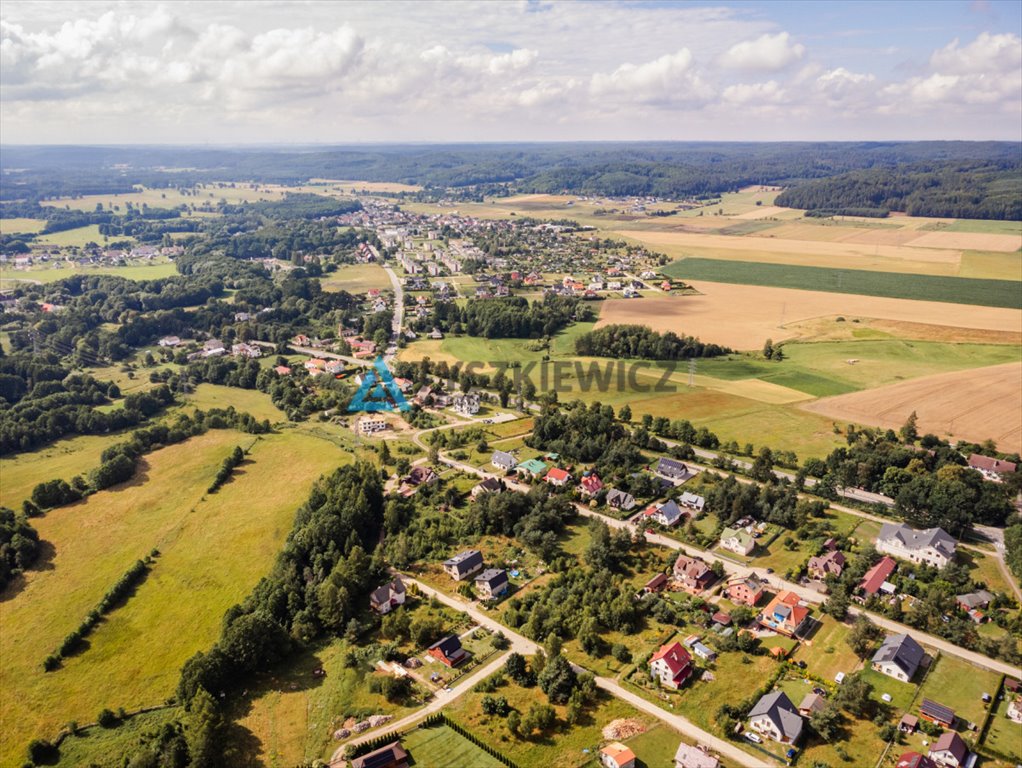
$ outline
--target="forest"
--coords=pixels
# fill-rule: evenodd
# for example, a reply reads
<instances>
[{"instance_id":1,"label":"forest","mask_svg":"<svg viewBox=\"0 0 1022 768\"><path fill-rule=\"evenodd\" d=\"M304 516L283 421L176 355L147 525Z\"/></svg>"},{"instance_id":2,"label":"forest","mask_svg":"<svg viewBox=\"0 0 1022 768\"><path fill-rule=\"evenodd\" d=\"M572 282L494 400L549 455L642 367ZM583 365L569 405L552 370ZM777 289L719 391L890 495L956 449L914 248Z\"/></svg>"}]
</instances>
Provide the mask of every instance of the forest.
<instances>
[{"instance_id":1,"label":"forest","mask_svg":"<svg viewBox=\"0 0 1022 768\"><path fill-rule=\"evenodd\" d=\"M733 352L729 348L714 344L704 344L694 337L678 335L670 331L662 334L640 325L610 325L579 335L575 341L575 353L584 356L597 356L628 359L633 358L652 360L676 360L700 357L715 357Z\"/></svg>"}]
</instances>

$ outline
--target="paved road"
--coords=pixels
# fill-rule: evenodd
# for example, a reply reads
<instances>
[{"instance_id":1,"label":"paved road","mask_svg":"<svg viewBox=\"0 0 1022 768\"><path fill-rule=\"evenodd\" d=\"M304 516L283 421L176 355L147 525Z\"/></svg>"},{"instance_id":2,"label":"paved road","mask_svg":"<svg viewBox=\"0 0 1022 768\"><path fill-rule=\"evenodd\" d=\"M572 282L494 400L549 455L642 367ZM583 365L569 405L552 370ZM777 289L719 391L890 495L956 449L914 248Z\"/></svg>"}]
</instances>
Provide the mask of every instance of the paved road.
<instances>
[{"instance_id":1,"label":"paved road","mask_svg":"<svg viewBox=\"0 0 1022 768\"><path fill-rule=\"evenodd\" d=\"M383 268L387 273L391 281L395 295L392 328L392 342L396 344L402 332L405 308L404 305L404 290L400 280L394 271L390 266L384 264ZM388 355L384 358L388 363L393 359L394 355Z\"/></svg>"}]
</instances>

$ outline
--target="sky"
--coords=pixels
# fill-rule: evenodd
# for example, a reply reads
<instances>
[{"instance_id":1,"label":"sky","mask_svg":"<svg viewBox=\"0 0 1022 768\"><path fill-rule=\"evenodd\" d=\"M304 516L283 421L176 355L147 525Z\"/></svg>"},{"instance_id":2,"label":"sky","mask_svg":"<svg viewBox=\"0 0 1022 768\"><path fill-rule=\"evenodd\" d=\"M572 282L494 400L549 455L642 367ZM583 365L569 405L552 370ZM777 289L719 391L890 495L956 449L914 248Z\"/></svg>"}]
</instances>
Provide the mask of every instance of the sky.
<instances>
[{"instance_id":1,"label":"sky","mask_svg":"<svg viewBox=\"0 0 1022 768\"><path fill-rule=\"evenodd\" d=\"M426 1L144 2L5 0L0 6L0 141L11 144L224 144L658 140L1022 140L1022 2L989 0L929 2L672 2Z\"/></svg>"}]
</instances>

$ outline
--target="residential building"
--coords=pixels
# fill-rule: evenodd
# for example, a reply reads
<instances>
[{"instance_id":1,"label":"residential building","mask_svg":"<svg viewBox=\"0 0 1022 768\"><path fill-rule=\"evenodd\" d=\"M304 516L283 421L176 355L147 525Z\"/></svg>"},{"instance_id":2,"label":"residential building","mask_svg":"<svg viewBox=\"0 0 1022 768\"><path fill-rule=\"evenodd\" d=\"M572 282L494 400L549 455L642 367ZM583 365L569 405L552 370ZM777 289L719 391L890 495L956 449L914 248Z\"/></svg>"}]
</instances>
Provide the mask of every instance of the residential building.
<instances>
[{"instance_id":1,"label":"residential building","mask_svg":"<svg viewBox=\"0 0 1022 768\"><path fill-rule=\"evenodd\" d=\"M322 359L312 358L304 362L304 366L310 375L316 375L325 371L326 361Z\"/></svg>"},{"instance_id":2,"label":"residential building","mask_svg":"<svg viewBox=\"0 0 1022 768\"><path fill-rule=\"evenodd\" d=\"M798 708L798 713L804 717L810 717L816 712L822 711L826 707L826 703L823 697L818 694L810 692L803 699Z\"/></svg>"},{"instance_id":3,"label":"residential building","mask_svg":"<svg viewBox=\"0 0 1022 768\"><path fill-rule=\"evenodd\" d=\"M720 545L721 548L728 551L745 556L749 555L755 548L755 541L751 535L746 530L739 528L726 528L721 532Z\"/></svg>"},{"instance_id":4,"label":"residential building","mask_svg":"<svg viewBox=\"0 0 1022 768\"><path fill-rule=\"evenodd\" d=\"M841 552L837 550L832 550L820 555L809 558L807 569L810 576L816 579L822 580L827 576L840 576L846 561L845 555Z\"/></svg>"},{"instance_id":5,"label":"residential building","mask_svg":"<svg viewBox=\"0 0 1022 768\"><path fill-rule=\"evenodd\" d=\"M385 614L390 612L394 608L405 603L406 589L400 577L396 577L393 581L378 588L370 594L370 603L373 610L380 614Z\"/></svg>"},{"instance_id":6,"label":"residential building","mask_svg":"<svg viewBox=\"0 0 1022 768\"><path fill-rule=\"evenodd\" d=\"M409 768L409 755L398 740L392 743L357 758L352 759L351 764L352 768Z\"/></svg>"},{"instance_id":7,"label":"residential building","mask_svg":"<svg viewBox=\"0 0 1022 768\"><path fill-rule=\"evenodd\" d=\"M720 764L718 758L710 754L704 748L688 745L683 742L679 744L674 757L674 768L719 768Z\"/></svg>"},{"instance_id":8,"label":"residential building","mask_svg":"<svg viewBox=\"0 0 1022 768\"><path fill-rule=\"evenodd\" d=\"M650 579L644 586L642 590L643 594L652 594L662 591L667 585L669 581L665 573L659 573Z\"/></svg>"},{"instance_id":9,"label":"residential building","mask_svg":"<svg viewBox=\"0 0 1022 768\"><path fill-rule=\"evenodd\" d=\"M1022 697L1016 695L1011 696L1005 713L1008 718L1017 723L1022 724Z\"/></svg>"},{"instance_id":10,"label":"residential building","mask_svg":"<svg viewBox=\"0 0 1022 768\"><path fill-rule=\"evenodd\" d=\"M946 768L961 768L965 765L969 755L969 749L959 734L954 731L947 731L941 734L938 738L930 747L928 755L937 765Z\"/></svg>"},{"instance_id":11,"label":"residential building","mask_svg":"<svg viewBox=\"0 0 1022 768\"><path fill-rule=\"evenodd\" d=\"M748 727L756 732L782 744L796 744L800 739L804 725L803 719L784 692L778 691L763 695L748 714Z\"/></svg>"},{"instance_id":12,"label":"residential building","mask_svg":"<svg viewBox=\"0 0 1022 768\"><path fill-rule=\"evenodd\" d=\"M920 716L924 719L947 728L953 727L956 718L954 710L931 700L924 698L920 706Z\"/></svg>"},{"instance_id":13,"label":"residential building","mask_svg":"<svg viewBox=\"0 0 1022 768\"><path fill-rule=\"evenodd\" d=\"M675 501L669 500L666 502L653 505L645 510L644 515L647 519L657 522L662 525L668 527L676 525L684 517L684 513Z\"/></svg>"},{"instance_id":14,"label":"residential building","mask_svg":"<svg viewBox=\"0 0 1022 768\"><path fill-rule=\"evenodd\" d=\"M159 347L168 347L172 348L177 346L181 344L181 339L176 336L168 336L161 338L158 342Z\"/></svg>"},{"instance_id":15,"label":"residential building","mask_svg":"<svg viewBox=\"0 0 1022 768\"><path fill-rule=\"evenodd\" d=\"M543 462L537 459L530 459L518 464L514 469L520 476L535 479L542 477L547 472L547 465Z\"/></svg>"},{"instance_id":16,"label":"residential building","mask_svg":"<svg viewBox=\"0 0 1022 768\"><path fill-rule=\"evenodd\" d=\"M491 458L491 465L505 472L509 472L517 466L518 462L512 454L499 450L495 450Z\"/></svg>"},{"instance_id":17,"label":"residential building","mask_svg":"<svg viewBox=\"0 0 1022 768\"><path fill-rule=\"evenodd\" d=\"M454 579L460 581L468 578L483 568L484 562L482 554L477 550L466 550L449 559L443 563L444 570Z\"/></svg>"},{"instance_id":18,"label":"residential building","mask_svg":"<svg viewBox=\"0 0 1022 768\"><path fill-rule=\"evenodd\" d=\"M809 617L809 609L802 605L798 595L789 591L780 591L757 618L759 625L790 637L796 635L803 627Z\"/></svg>"},{"instance_id":19,"label":"residential building","mask_svg":"<svg viewBox=\"0 0 1022 768\"><path fill-rule=\"evenodd\" d=\"M675 581L681 586L683 590L691 594L698 594L714 583L716 576L706 563L700 559L683 555L679 555L674 563L673 570Z\"/></svg>"},{"instance_id":20,"label":"residential building","mask_svg":"<svg viewBox=\"0 0 1022 768\"><path fill-rule=\"evenodd\" d=\"M631 511L637 504L636 499L630 494L619 489L611 489L608 492L606 498L606 504L613 508L625 511Z\"/></svg>"},{"instance_id":21,"label":"residential building","mask_svg":"<svg viewBox=\"0 0 1022 768\"><path fill-rule=\"evenodd\" d=\"M453 396L452 406L455 411L463 415L474 415L478 413L480 409L480 394L473 392L458 393Z\"/></svg>"},{"instance_id":22,"label":"residential building","mask_svg":"<svg viewBox=\"0 0 1022 768\"><path fill-rule=\"evenodd\" d=\"M736 577L730 580L724 590L724 595L734 603L752 606L756 605L763 595L764 586L756 577Z\"/></svg>"},{"instance_id":23,"label":"residential building","mask_svg":"<svg viewBox=\"0 0 1022 768\"><path fill-rule=\"evenodd\" d=\"M691 655L678 641L662 646L651 658L649 662L651 677L657 680L665 687L678 690L694 672Z\"/></svg>"},{"instance_id":24,"label":"residential building","mask_svg":"<svg viewBox=\"0 0 1022 768\"><path fill-rule=\"evenodd\" d=\"M611 742L600 749L599 755L600 763L605 768L634 768L636 761L636 757L633 751L629 748L617 742Z\"/></svg>"},{"instance_id":25,"label":"residential building","mask_svg":"<svg viewBox=\"0 0 1022 768\"><path fill-rule=\"evenodd\" d=\"M560 468L552 468L545 475L545 481L551 485L558 487L562 487L571 484L573 478L569 472Z\"/></svg>"},{"instance_id":26,"label":"residential building","mask_svg":"<svg viewBox=\"0 0 1022 768\"><path fill-rule=\"evenodd\" d=\"M877 551L914 562L942 568L954 559L956 548L956 541L940 528L914 529L901 523L885 523L876 540Z\"/></svg>"},{"instance_id":27,"label":"residential building","mask_svg":"<svg viewBox=\"0 0 1022 768\"><path fill-rule=\"evenodd\" d=\"M344 372L346 365L344 361L337 359L331 359L326 361L325 370L327 374L336 375Z\"/></svg>"},{"instance_id":28,"label":"residential building","mask_svg":"<svg viewBox=\"0 0 1022 768\"><path fill-rule=\"evenodd\" d=\"M1017 471L1017 466L1015 463L973 453L969 458L968 462L968 466L978 471L987 479L996 482L1002 481L1005 475L1009 475Z\"/></svg>"},{"instance_id":29,"label":"residential building","mask_svg":"<svg viewBox=\"0 0 1022 768\"><path fill-rule=\"evenodd\" d=\"M928 757L917 752L912 751L901 754L896 764L896 768L938 768L937 764Z\"/></svg>"},{"instance_id":30,"label":"residential building","mask_svg":"<svg viewBox=\"0 0 1022 768\"><path fill-rule=\"evenodd\" d=\"M911 681L919 667L925 657L925 653L922 647L906 633L888 636L872 658L871 663L873 669L898 680L905 682Z\"/></svg>"},{"instance_id":31,"label":"residential building","mask_svg":"<svg viewBox=\"0 0 1022 768\"><path fill-rule=\"evenodd\" d=\"M473 500L483 494L492 493L498 493L504 490L503 482L495 478L488 477L473 487L470 493Z\"/></svg>"},{"instance_id":32,"label":"residential building","mask_svg":"<svg viewBox=\"0 0 1022 768\"><path fill-rule=\"evenodd\" d=\"M274 372L281 376L288 376L291 374L292 370L289 366L279 365L273 368Z\"/></svg>"},{"instance_id":33,"label":"residential building","mask_svg":"<svg viewBox=\"0 0 1022 768\"><path fill-rule=\"evenodd\" d=\"M592 472L585 472L580 480L579 487L580 494L586 497L591 497L597 495L604 485L598 475Z\"/></svg>"},{"instance_id":34,"label":"residential building","mask_svg":"<svg viewBox=\"0 0 1022 768\"><path fill-rule=\"evenodd\" d=\"M692 476L685 464L674 459L663 457L658 460L656 467L655 473L663 478L677 482L682 482Z\"/></svg>"},{"instance_id":35,"label":"residential building","mask_svg":"<svg viewBox=\"0 0 1022 768\"><path fill-rule=\"evenodd\" d=\"M979 611L986 610L994 599L994 595L986 590L979 590L975 592L959 595L956 598L956 603L960 609L968 613L975 611Z\"/></svg>"},{"instance_id":36,"label":"residential building","mask_svg":"<svg viewBox=\"0 0 1022 768\"><path fill-rule=\"evenodd\" d=\"M404 482L413 487L417 487L431 484L436 481L438 477L433 469L427 466L415 466L411 468L408 476L404 478Z\"/></svg>"},{"instance_id":37,"label":"residential building","mask_svg":"<svg viewBox=\"0 0 1022 768\"><path fill-rule=\"evenodd\" d=\"M696 512L702 512L705 505L705 500L702 496L685 491L678 500L680 505Z\"/></svg>"},{"instance_id":38,"label":"residential building","mask_svg":"<svg viewBox=\"0 0 1022 768\"><path fill-rule=\"evenodd\" d=\"M474 581L476 591L481 600L491 600L501 596L507 592L510 586L507 574L504 569L497 569L491 568L483 571Z\"/></svg>"},{"instance_id":39,"label":"residential building","mask_svg":"<svg viewBox=\"0 0 1022 768\"><path fill-rule=\"evenodd\" d=\"M858 590L862 592L865 597L871 597L877 593L886 582L887 578L893 573L897 566L896 561L889 557L885 556L868 570L864 575L858 586Z\"/></svg>"},{"instance_id":40,"label":"residential building","mask_svg":"<svg viewBox=\"0 0 1022 768\"><path fill-rule=\"evenodd\" d=\"M387 429L389 425L385 418L379 415L372 414L368 414L359 418L357 424L358 433L364 436L368 436L380 431Z\"/></svg>"},{"instance_id":41,"label":"residential building","mask_svg":"<svg viewBox=\"0 0 1022 768\"><path fill-rule=\"evenodd\" d=\"M432 656L448 667L453 668L467 660L468 654L462 647L459 638L455 635L449 635L430 646L427 650L428 655Z\"/></svg>"}]
</instances>

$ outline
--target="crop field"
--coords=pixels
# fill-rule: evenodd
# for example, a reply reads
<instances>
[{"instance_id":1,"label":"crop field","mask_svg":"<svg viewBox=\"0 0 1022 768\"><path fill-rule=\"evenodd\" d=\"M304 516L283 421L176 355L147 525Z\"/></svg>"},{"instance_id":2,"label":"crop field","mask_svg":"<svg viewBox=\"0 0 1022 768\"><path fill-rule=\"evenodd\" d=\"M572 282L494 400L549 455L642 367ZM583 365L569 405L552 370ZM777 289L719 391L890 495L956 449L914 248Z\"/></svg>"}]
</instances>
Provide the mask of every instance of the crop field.
<instances>
[{"instance_id":1,"label":"crop field","mask_svg":"<svg viewBox=\"0 0 1022 768\"><path fill-rule=\"evenodd\" d=\"M46 226L46 221L42 219L38 219L19 217L13 218L0 218L0 234L5 235L27 233L36 233L42 230Z\"/></svg>"},{"instance_id":2,"label":"crop field","mask_svg":"<svg viewBox=\"0 0 1022 768\"><path fill-rule=\"evenodd\" d=\"M1018 283L1010 280L995 280L853 270L695 258L686 258L664 267L664 274L689 281L698 280L773 287L924 301L1022 309L1022 294Z\"/></svg>"},{"instance_id":3,"label":"crop field","mask_svg":"<svg viewBox=\"0 0 1022 768\"><path fill-rule=\"evenodd\" d=\"M122 266L72 267L39 267L28 269L5 269L0 272L0 287L8 287L19 282L28 282L51 283L78 274L113 275L132 280L151 280L177 275L176 266L170 261L166 262Z\"/></svg>"},{"instance_id":4,"label":"crop field","mask_svg":"<svg viewBox=\"0 0 1022 768\"><path fill-rule=\"evenodd\" d=\"M97 204L102 204L104 209L113 209L117 206L126 207L129 202L137 206L147 205L158 208L173 208L181 205L192 206L200 206L209 203L215 205L222 199L230 203L280 199L290 188L271 185L236 184L232 186L209 183L190 190L194 194L185 194L173 188L147 188L139 187L131 193L89 195L72 198L60 198L44 201L42 205L57 207L68 207L72 209L84 211L94 211Z\"/></svg>"},{"instance_id":5,"label":"crop field","mask_svg":"<svg viewBox=\"0 0 1022 768\"><path fill-rule=\"evenodd\" d=\"M37 236L34 242L43 245L70 247L74 246L83 247L90 242L100 244L110 239L99 233L99 225L95 224L86 226ZM124 236L115 239L122 240L135 241L132 237Z\"/></svg>"},{"instance_id":6,"label":"crop field","mask_svg":"<svg viewBox=\"0 0 1022 768\"><path fill-rule=\"evenodd\" d=\"M1022 222L1016 221L986 220L976 219L959 219L948 221L935 221L920 228L926 230L954 232L972 232L984 234L1005 234L1022 236Z\"/></svg>"},{"instance_id":7,"label":"crop field","mask_svg":"<svg viewBox=\"0 0 1022 768\"><path fill-rule=\"evenodd\" d=\"M346 453L324 450L321 441L300 433L256 437L228 430L217 430L147 455L137 478L32 521L51 551L0 601L0 715L6 735L0 744L0 764L11 765L23 758L26 743L35 736L51 736L67 721L91 722L103 707L131 709L156 704L172 693L182 662L217 639L224 611L247 594L272 563L313 480L350 457ZM106 617L87 641L88 647L51 674L42 671L42 661L100 600L132 563L155 548L161 552L150 575L124 605ZM223 458L235 445L252 446L248 460L216 495L205 497L204 491Z\"/></svg>"},{"instance_id":8,"label":"crop field","mask_svg":"<svg viewBox=\"0 0 1022 768\"><path fill-rule=\"evenodd\" d=\"M325 291L346 291L353 294L362 293L372 288L383 290L392 289L391 281L383 268L375 264L361 264L357 265L345 265L339 268L334 272L325 274L320 282Z\"/></svg>"},{"instance_id":9,"label":"crop field","mask_svg":"<svg viewBox=\"0 0 1022 768\"><path fill-rule=\"evenodd\" d=\"M1003 451L1022 451L1022 400L1017 396L1022 387L1022 363L1008 363L991 367L933 375L850 394L827 398L800 406L805 410L826 416L842 423L847 421L897 429L914 410L918 417L920 431L966 439L977 442L992 438Z\"/></svg>"},{"instance_id":10,"label":"crop field","mask_svg":"<svg viewBox=\"0 0 1022 768\"><path fill-rule=\"evenodd\" d=\"M801 336L800 325L809 320L836 316L859 317L1015 333L1022 327L1022 312L1013 309L975 306L784 288L741 285L703 281L694 281L699 295L669 296L638 299L611 299L603 302L597 327L618 323L637 323L662 332L671 331L699 337L702 341L720 343L739 350L760 349L767 338L779 341Z\"/></svg>"}]
</instances>

